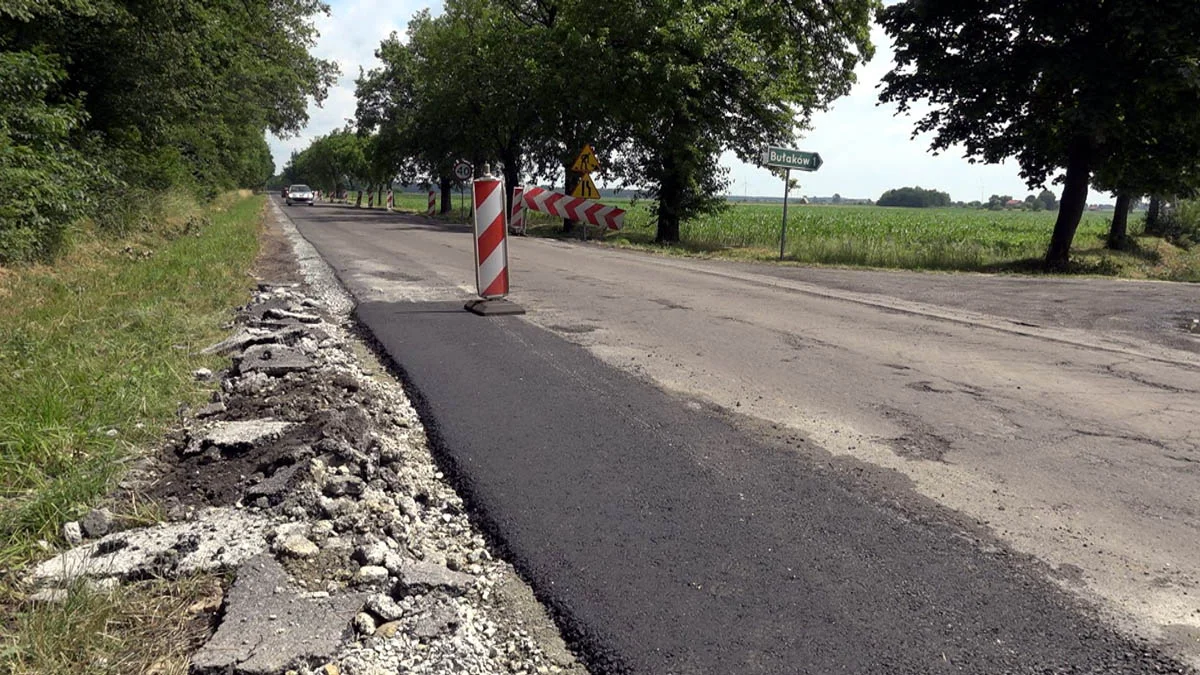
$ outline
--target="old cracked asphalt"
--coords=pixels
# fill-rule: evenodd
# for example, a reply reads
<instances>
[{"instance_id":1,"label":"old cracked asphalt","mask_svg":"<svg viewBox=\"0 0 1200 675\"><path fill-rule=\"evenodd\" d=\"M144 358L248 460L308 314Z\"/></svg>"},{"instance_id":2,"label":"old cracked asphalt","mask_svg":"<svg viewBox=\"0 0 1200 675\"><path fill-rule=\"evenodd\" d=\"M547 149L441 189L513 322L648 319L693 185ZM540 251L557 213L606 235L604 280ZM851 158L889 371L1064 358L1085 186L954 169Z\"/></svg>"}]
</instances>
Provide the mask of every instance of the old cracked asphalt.
<instances>
[{"instance_id":1,"label":"old cracked asphalt","mask_svg":"<svg viewBox=\"0 0 1200 675\"><path fill-rule=\"evenodd\" d=\"M1179 666L1164 659L1200 660L1200 348L1182 326L1200 311L1200 288L1185 285L775 268L664 258L545 240L512 240L513 299L531 311L528 316L482 319L459 309L473 289L468 230L419 218L322 205L285 210L357 298L359 318L407 378L433 436L482 519L597 671L651 673L1171 672Z\"/></svg>"}]
</instances>

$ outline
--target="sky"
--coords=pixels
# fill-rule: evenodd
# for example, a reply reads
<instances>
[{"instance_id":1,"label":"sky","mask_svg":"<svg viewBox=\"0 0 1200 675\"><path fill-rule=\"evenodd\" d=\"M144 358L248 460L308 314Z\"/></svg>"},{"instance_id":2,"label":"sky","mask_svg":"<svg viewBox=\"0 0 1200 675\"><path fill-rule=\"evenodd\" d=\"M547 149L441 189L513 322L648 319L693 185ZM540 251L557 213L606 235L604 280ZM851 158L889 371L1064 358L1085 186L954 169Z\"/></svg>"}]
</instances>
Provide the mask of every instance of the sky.
<instances>
[{"instance_id":1,"label":"sky","mask_svg":"<svg viewBox=\"0 0 1200 675\"><path fill-rule=\"evenodd\" d=\"M971 164L953 149L935 157L928 151L930 136L911 138L916 118L896 115L895 105L878 105L877 86L882 76L891 68L892 46L881 28L873 26L871 38L877 49L873 60L856 70L857 82L848 95L836 101L827 111L817 113L796 148L820 153L824 163L818 172L798 174L801 195L877 199L886 190L907 185L947 191L955 201L986 200L992 194L1011 195L1019 199L1032 192L1019 176L1019 168L1013 160L997 165ZM441 3L424 0L331 0L331 14L316 21L321 35L313 52L319 57L335 61L341 69L341 79L320 107L310 101L308 127L297 137L285 139L267 137L278 169L282 169L293 151L304 149L312 138L344 126L355 115L354 82L360 68L369 69L377 65L373 50L393 31L403 34L413 13L428 7L435 15L441 11ZM730 168L730 195L783 196L782 180L765 170L740 162L729 152L722 157L722 164ZM1088 198L1091 203L1113 203L1110 195L1093 191ZM1058 195L1062 186L1048 185Z\"/></svg>"}]
</instances>

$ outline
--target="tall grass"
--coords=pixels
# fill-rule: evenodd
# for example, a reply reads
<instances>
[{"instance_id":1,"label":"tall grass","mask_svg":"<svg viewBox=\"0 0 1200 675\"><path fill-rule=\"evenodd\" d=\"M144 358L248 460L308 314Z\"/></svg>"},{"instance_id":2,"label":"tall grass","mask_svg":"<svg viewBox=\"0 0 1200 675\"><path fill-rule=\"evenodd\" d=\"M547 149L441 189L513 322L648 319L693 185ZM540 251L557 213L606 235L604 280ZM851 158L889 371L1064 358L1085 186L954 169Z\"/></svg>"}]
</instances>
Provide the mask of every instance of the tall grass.
<instances>
[{"instance_id":1,"label":"tall grass","mask_svg":"<svg viewBox=\"0 0 1200 675\"><path fill-rule=\"evenodd\" d=\"M202 364L217 365L217 360L199 356L197 351L217 338L233 307L248 297L250 268L257 250L257 230L264 199L230 195L203 209L180 196L157 206L158 214L119 241L78 233L71 253L51 266L10 268L0 280L0 413L0 569L12 569L30 558L37 538L56 539L61 522L76 516L107 491L132 449L157 437L172 420L179 403L203 396L203 389L192 381L191 371Z\"/></svg>"}]
</instances>

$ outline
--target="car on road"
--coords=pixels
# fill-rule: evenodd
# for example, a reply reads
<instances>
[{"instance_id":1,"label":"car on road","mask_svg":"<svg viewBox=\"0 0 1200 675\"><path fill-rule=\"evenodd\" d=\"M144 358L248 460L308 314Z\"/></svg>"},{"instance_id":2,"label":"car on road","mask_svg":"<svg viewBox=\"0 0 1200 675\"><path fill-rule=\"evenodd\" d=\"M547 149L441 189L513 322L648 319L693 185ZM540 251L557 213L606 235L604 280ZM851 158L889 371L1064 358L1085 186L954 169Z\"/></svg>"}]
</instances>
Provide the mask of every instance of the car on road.
<instances>
[{"instance_id":1,"label":"car on road","mask_svg":"<svg viewBox=\"0 0 1200 675\"><path fill-rule=\"evenodd\" d=\"M287 206L296 203L313 205L314 201L314 192L309 186L301 184L289 186L286 190L285 198Z\"/></svg>"}]
</instances>

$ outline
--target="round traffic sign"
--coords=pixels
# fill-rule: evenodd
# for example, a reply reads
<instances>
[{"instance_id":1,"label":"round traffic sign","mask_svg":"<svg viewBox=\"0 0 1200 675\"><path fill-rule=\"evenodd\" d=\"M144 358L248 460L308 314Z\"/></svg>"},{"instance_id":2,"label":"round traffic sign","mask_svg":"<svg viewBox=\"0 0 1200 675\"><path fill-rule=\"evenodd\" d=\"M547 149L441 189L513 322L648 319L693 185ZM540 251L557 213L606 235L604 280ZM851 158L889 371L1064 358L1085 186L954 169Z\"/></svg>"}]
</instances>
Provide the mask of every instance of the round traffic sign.
<instances>
[{"instance_id":1,"label":"round traffic sign","mask_svg":"<svg viewBox=\"0 0 1200 675\"><path fill-rule=\"evenodd\" d=\"M470 179L473 172L472 167L467 161L460 160L455 165L453 171L456 178L464 181Z\"/></svg>"}]
</instances>

